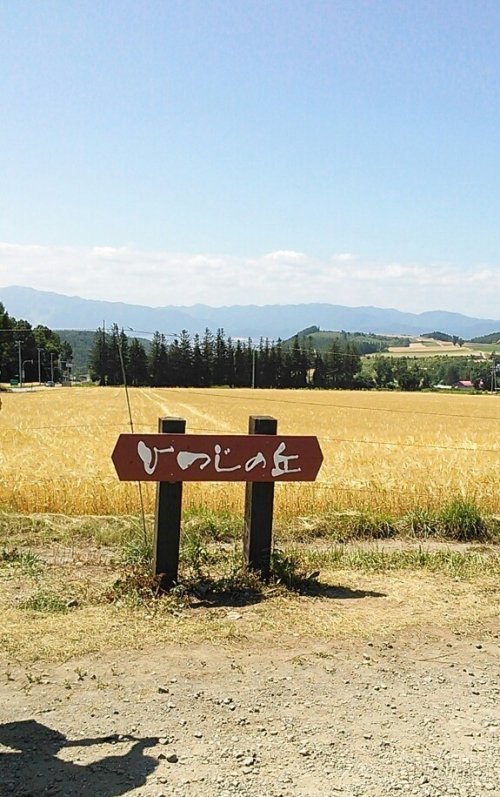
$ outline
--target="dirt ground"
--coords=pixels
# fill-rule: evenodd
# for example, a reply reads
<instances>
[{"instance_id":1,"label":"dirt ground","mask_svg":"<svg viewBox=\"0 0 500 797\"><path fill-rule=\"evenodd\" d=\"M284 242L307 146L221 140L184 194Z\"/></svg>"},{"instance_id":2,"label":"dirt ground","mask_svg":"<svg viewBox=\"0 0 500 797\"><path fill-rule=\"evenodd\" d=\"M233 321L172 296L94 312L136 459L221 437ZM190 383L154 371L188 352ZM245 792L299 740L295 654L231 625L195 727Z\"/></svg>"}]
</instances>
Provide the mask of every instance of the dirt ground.
<instances>
[{"instance_id":1,"label":"dirt ground","mask_svg":"<svg viewBox=\"0 0 500 797\"><path fill-rule=\"evenodd\" d=\"M367 639L322 641L300 637L279 637L227 644L156 645L139 650L93 654L61 664L16 665L3 660L0 667L0 796L114 797L121 794L148 797L175 795L279 797L416 795L474 797L499 795L500 662L498 624L491 622L461 634L435 626L408 629Z\"/></svg>"}]
</instances>

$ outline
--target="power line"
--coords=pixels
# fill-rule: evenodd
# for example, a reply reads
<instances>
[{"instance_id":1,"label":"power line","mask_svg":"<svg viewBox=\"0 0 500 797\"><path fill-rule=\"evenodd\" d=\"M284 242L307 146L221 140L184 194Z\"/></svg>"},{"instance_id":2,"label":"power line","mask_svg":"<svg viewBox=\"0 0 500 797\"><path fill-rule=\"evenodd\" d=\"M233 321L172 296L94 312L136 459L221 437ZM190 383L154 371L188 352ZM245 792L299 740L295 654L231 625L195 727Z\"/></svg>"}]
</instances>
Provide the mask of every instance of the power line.
<instances>
[{"instance_id":1,"label":"power line","mask_svg":"<svg viewBox=\"0 0 500 797\"><path fill-rule=\"evenodd\" d=\"M357 445L371 445L387 447L421 448L445 451L465 451L469 453L491 453L500 454L500 447L493 448L462 446L445 446L427 443L396 441L390 441L322 436L318 435L319 442L346 443ZM67 429L67 424L51 425L35 427L31 426L23 428L11 426L0 426L0 431L5 430L23 433ZM240 435L245 434L238 430L217 429L202 427L189 427L188 432L199 432L217 435ZM79 424L77 429L100 429L104 428L121 430L130 427L130 423L123 422L119 424ZM133 424L143 429L144 434L152 434L149 424Z\"/></svg>"},{"instance_id":2,"label":"power line","mask_svg":"<svg viewBox=\"0 0 500 797\"><path fill-rule=\"evenodd\" d=\"M308 489L313 492L322 492L326 491L345 494L361 493L372 495L376 495L396 493L402 494L406 497L419 497L428 498L433 493L412 489L403 493L400 486L387 487L382 485L372 486L347 486L330 481L322 481L318 480L308 485ZM227 491L228 487L242 486L242 482L209 482L210 491L216 490ZM305 485L292 482L276 482L276 488L281 489L299 488L302 492ZM54 479L46 478L34 478L29 477L29 484L35 485L47 485L52 483ZM95 473L87 473L79 476L65 479L65 482L73 482L78 483L83 479L95 479ZM438 494L444 492L449 493L449 488L445 485L441 485L438 490ZM156 485L152 482L147 482L147 489L154 490ZM107 483L116 481L109 478ZM121 484L117 480L116 485Z\"/></svg>"},{"instance_id":3,"label":"power line","mask_svg":"<svg viewBox=\"0 0 500 797\"><path fill-rule=\"evenodd\" d=\"M326 437L321 435L317 435L320 442L363 444L396 447L404 447L429 448L439 450L464 451L471 453L480 452L500 454L500 447L494 448L485 448L462 446L443 446L432 444L414 442L414 443L395 441L386 441L333 437ZM217 434L241 434L241 432L231 431L225 430L221 431L197 427L189 427L189 430Z\"/></svg>"}]
</instances>

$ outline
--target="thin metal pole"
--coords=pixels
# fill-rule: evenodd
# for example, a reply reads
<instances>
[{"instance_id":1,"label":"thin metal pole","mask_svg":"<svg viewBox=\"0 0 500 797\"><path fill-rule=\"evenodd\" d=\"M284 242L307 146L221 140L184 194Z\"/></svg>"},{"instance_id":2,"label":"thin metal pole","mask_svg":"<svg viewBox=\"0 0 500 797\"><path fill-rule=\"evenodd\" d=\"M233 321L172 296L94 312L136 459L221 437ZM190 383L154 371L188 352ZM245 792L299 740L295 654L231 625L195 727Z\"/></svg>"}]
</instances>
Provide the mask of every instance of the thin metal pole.
<instances>
[{"instance_id":1,"label":"thin metal pole","mask_svg":"<svg viewBox=\"0 0 500 797\"><path fill-rule=\"evenodd\" d=\"M37 349L38 353L38 371L39 381L39 385L41 385L41 352L45 350L40 348L39 348Z\"/></svg>"},{"instance_id":2,"label":"thin metal pole","mask_svg":"<svg viewBox=\"0 0 500 797\"><path fill-rule=\"evenodd\" d=\"M22 389L23 382L22 373L22 361L21 344L21 340L17 341L18 347L18 352L19 374L19 385Z\"/></svg>"}]
</instances>

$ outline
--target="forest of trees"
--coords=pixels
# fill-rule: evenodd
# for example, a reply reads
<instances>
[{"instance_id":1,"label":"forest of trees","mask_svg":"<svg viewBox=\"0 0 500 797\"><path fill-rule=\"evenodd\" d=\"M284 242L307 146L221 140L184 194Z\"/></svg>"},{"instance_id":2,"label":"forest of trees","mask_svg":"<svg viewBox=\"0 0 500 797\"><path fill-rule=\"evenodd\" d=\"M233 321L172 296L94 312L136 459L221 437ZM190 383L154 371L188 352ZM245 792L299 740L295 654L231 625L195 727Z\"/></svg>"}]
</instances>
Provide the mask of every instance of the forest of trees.
<instances>
[{"instance_id":1,"label":"forest of trees","mask_svg":"<svg viewBox=\"0 0 500 797\"><path fill-rule=\"evenodd\" d=\"M452 335L438 331L436 331L429 333L424 333L420 336L423 338L453 343L454 346L462 347L465 343L464 339L456 335Z\"/></svg>"},{"instance_id":2,"label":"forest of trees","mask_svg":"<svg viewBox=\"0 0 500 797\"><path fill-rule=\"evenodd\" d=\"M328 352L322 355L310 346L301 346L297 336L289 347L280 341L272 342L262 339L256 348L251 341L244 342L226 337L222 328L214 334L207 329L202 337L196 334L192 339L186 330L170 342L159 332L155 332L148 351L137 338L131 340L115 325L109 333L102 329L97 330L90 356L89 366L91 378L101 384L114 385L123 384L123 372L129 385L136 386L146 385L157 386L204 387L217 386L275 388L332 387L356 388L361 368L361 356L349 342L335 341Z\"/></svg>"},{"instance_id":3,"label":"forest of trees","mask_svg":"<svg viewBox=\"0 0 500 797\"><path fill-rule=\"evenodd\" d=\"M12 380L30 382L54 380L60 382L64 375L70 371L72 353L71 346L60 338L57 334L45 326L40 325L32 328L29 322L23 319L17 320L9 315L0 302L0 381L5 382Z\"/></svg>"}]
</instances>

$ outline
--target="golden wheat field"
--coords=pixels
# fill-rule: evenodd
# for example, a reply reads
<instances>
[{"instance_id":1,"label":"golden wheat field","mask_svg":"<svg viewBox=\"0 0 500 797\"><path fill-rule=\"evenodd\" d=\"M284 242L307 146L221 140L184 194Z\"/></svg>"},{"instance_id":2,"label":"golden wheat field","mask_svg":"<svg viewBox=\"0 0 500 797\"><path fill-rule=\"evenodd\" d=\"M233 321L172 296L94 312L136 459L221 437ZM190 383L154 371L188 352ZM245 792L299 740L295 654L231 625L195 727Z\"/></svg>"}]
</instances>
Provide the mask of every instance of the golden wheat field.
<instances>
[{"instance_id":1,"label":"golden wheat field","mask_svg":"<svg viewBox=\"0 0 500 797\"><path fill-rule=\"evenodd\" d=\"M169 389L139 388L129 390L132 419L136 432L156 432L160 416L185 417L188 432L205 434L211 432L246 433L249 415L276 416L281 434L312 434L318 436L325 459L316 483L276 485L276 513L280 518L317 516L331 511L368 509L397 514L420 508L435 508L456 495L476 500L484 512L500 513L500 399L496 396L417 394L371 392ZM5 511L65 513L70 515L135 514L141 511L137 484L118 482L110 457L119 433L131 431L124 388L73 387L4 394L0 420L0 508ZM242 511L244 496L243 484L193 483L185 485L184 508ZM143 484L146 512L153 512L155 485Z\"/></svg>"}]
</instances>

